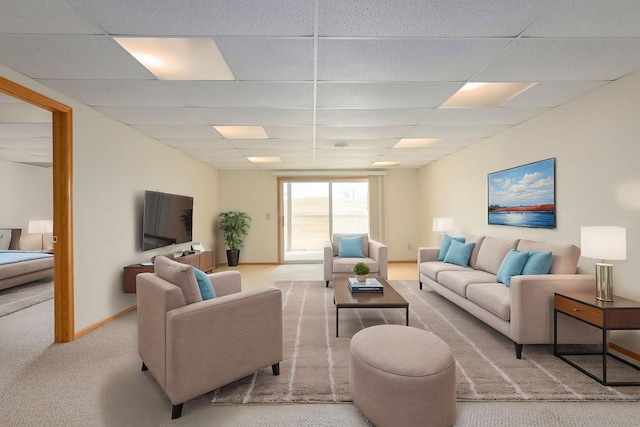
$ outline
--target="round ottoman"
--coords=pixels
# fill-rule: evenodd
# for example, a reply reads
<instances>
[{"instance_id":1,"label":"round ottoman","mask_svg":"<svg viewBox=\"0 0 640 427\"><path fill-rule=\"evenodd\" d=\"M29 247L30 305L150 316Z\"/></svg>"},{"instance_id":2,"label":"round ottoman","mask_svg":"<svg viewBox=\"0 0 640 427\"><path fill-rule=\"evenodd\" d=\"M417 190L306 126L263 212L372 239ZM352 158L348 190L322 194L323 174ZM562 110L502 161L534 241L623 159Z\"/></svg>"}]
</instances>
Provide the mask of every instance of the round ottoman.
<instances>
[{"instance_id":1,"label":"round ottoman","mask_svg":"<svg viewBox=\"0 0 640 427\"><path fill-rule=\"evenodd\" d=\"M450 348L443 340L431 333L417 328L395 325L380 325L363 329L354 335L350 344L350 392L354 404L365 417L377 427L394 426L452 426L456 419L456 384L455 361Z\"/></svg>"}]
</instances>

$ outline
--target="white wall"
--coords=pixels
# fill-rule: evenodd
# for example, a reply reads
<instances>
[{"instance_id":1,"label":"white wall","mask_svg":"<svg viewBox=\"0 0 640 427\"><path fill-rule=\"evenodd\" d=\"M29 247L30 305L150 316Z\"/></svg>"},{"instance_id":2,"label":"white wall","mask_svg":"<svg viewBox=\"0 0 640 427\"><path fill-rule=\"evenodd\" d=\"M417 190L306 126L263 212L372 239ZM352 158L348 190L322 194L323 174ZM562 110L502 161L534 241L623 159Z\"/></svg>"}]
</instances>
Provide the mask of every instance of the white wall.
<instances>
[{"instance_id":1,"label":"white wall","mask_svg":"<svg viewBox=\"0 0 640 427\"><path fill-rule=\"evenodd\" d=\"M386 203L385 221L386 231L386 243L388 247L389 261L415 261L417 257L417 248L419 244L418 225L422 218L418 210L419 203L418 196L418 169L398 169L388 171L386 178L386 189L385 193Z\"/></svg>"},{"instance_id":2,"label":"white wall","mask_svg":"<svg viewBox=\"0 0 640 427\"><path fill-rule=\"evenodd\" d=\"M52 219L53 215L52 174L52 169L4 161L0 161L0 207L0 228L22 228L20 246L21 250L41 250L43 242L42 235L28 233L28 220L35 220ZM44 238L44 246L47 247L51 242L51 236L47 234Z\"/></svg>"},{"instance_id":3,"label":"white wall","mask_svg":"<svg viewBox=\"0 0 640 427\"><path fill-rule=\"evenodd\" d=\"M193 237L209 249L214 247L213 223L218 210L217 198L218 178L217 171L180 153L65 96L6 68L0 66L0 75L67 105L73 108L73 184L75 307L75 327L77 332L136 304L135 294L124 294L122 290L123 266L147 260L152 255L169 252L168 249L144 252L140 250L142 207L142 197L145 189L194 196L194 224Z\"/></svg>"},{"instance_id":4,"label":"white wall","mask_svg":"<svg viewBox=\"0 0 640 427\"><path fill-rule=\"evenodd\" d=\"M457 232L517 237L561 243L572 243L580 247L580 225L619 225L627 228L627 261L613 261L615 278L615 294L640 301L640 286L637 279L640 272L637 261L640 256L640 122L640 73L635 73L497 136L422 168L419 174L421 220L419 226L421 245L437 245L437 235L431 231L431 219L435 216L449 216L454 218ZM555 230L533 229L491 225L487 225L487 174L492 172L552 157L556 158L556 194L557 226ZM640 353L640 341L637 333L616 333L615 341ZM593 273L595 260L581 258L579 268L581 272Z\"/></svg>"}]
</instances>

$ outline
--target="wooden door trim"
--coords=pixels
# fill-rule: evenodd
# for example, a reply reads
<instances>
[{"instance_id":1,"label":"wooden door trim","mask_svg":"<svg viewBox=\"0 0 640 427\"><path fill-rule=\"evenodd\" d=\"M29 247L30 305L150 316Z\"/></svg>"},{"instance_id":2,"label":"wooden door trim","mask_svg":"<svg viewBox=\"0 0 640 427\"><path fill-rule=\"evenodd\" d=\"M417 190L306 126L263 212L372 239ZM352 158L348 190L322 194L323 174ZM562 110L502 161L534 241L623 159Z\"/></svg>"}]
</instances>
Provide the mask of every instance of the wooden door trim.
<instances>
[{"instance_id":1,"label":"wooden door trim","mask_svg":"<svg viewBox=\"0 0 640 427\"><path fill-rule=\"evenodd\" d=\"M54 341L59 343L73 341L75 337L74 296L74 262L73 239L73 180L72 169L73 125L72 108L0 76L0 92L4 93L18 99L46 110L52 112L53 188L53 233L57 240L54 247Z\"/></svg>"}]
</instances>

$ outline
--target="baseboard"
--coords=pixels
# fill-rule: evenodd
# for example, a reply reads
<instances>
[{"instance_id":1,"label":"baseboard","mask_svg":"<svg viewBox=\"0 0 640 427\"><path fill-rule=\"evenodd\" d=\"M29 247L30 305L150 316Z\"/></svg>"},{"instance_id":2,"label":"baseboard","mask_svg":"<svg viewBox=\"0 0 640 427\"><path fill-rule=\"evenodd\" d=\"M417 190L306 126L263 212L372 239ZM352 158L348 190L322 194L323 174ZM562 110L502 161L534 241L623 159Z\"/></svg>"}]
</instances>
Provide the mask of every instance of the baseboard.
<instances>
[{"instance_id":1,"label":"baseboard","mask_svg":"<svg viewBox=\"0 0 640 427\"><path fill-rule=\"evenodd\" d=\"M413 263L413 264L417 263L417 260L413 259L415 260L389 260L388 262L389 264L394 263Z\"/></svg>"},{"instance_id":2,"label":"baseboard","mask_svg":"<svg viewBox=\"0 0 640 427\"><path fill-rule=\"evenodd\" d=\"M136 309L138 305L134 305L130 307L107 318L101 321L87 327L81 330L76 332L74 336L74 340L92 331L122 315Z\"/></svg>"}]
</instances>

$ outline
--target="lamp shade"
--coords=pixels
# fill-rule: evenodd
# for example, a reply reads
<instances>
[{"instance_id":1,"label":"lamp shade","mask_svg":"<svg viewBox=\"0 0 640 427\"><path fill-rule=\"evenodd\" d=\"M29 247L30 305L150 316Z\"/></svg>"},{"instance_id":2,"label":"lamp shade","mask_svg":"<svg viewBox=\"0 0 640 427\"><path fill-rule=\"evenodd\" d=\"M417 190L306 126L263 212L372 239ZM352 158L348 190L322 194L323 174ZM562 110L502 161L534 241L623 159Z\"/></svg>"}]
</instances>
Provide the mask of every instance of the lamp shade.
<instances>
[{"instance_id":1,"label":"lamp shade","mask_svg":"<svg viewBox=\"0 0 640 427\"><path fill-rule=\"evenodd\" d=\"M583 226L581 229L581 254L586 257L591 258L605 260L626 260L626 230L624 227L612 226Z\"/></svg>"},{"instance_id":2,"label":"lamp shade","mask_svg":"<svg viewBox=\"0 0 640 427\"><path fill-rule=\"evenodd\" d=\"M453 219L448 217L433 217L432 231L443 232L449 231L453 230Z\"/></svg>"},{"instance_id":3,"label":"lamp shade","mask_svg":"<svg viewBox=\"0 0 640 427\"><path fill-rule=\"evenodd\" d=\"M30 233L45 234L53 232L53 220L30 220L28 226L28 232Z\"/></svg>"}]
</instances>

